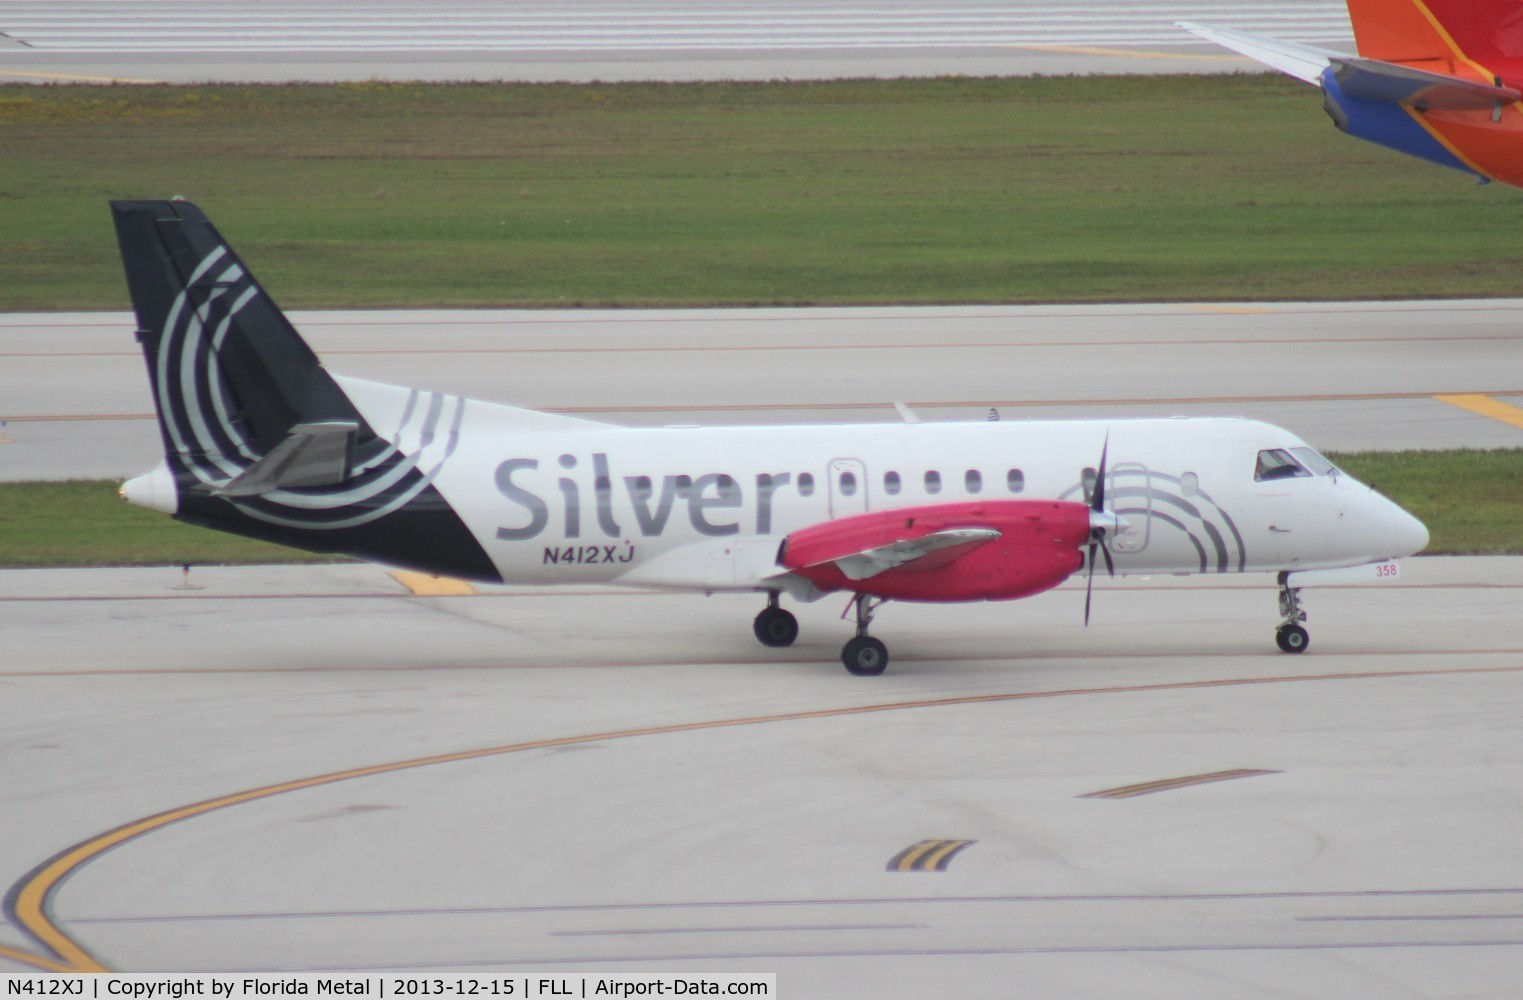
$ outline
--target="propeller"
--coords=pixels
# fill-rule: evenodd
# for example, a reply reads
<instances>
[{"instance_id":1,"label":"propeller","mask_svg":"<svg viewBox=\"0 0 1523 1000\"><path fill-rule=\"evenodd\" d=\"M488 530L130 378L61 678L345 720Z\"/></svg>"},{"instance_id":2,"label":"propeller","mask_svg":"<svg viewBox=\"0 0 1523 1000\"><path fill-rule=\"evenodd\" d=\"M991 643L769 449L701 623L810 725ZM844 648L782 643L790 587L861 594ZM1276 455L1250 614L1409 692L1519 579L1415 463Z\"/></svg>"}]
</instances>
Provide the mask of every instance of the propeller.
<instances>
[{"instance_id":1,"label":"propeller","mask_svg":"<svg viewBox=\"0 0 1523 1000\"><path fill-rule=\"evenodd\" d=\"M1091 497L1090 529L1088 551L1088 562L1089 570L1087 583L1084 621L1087 628L1090 617L1093 580L1097 550L1103 554L1109 576L1114 577L1114 565L1110 552L1103 544L1106 531L1117 529L1120 519L1106 511L1104 506L1107 475L1108 431L1102 447L1102 452Z\"/></svg>"}]
</instances>

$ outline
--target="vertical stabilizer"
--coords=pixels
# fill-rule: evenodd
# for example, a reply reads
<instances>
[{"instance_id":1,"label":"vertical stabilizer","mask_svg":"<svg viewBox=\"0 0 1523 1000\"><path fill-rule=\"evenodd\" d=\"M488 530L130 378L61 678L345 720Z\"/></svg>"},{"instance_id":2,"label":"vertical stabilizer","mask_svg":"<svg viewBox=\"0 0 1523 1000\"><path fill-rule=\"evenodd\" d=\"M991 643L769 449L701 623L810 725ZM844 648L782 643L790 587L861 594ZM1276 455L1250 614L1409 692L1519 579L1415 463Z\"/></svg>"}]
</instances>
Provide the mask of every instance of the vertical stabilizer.
<instances>
[{"instance_id":1,"label":"vertical stabilizer","mask_svg":"<svg viewBox=\"0 0 1523 1000\"><path fill-rule=\"evenodd\" d=\"M1498 60L1523 56L1523 3L1518 0L1348 0L1348 8L1360 56L1391 62L1406 63L1435 61L1454 64L1453 68L1437 70L1468 75L1467 70L1476 70L1483 78L1491 75L1484 66Z\"/></svg>"},{"instance_id":2,"label":"vertical stabilizer","mask_svg":"<svg viewBox=\"0 0 1523 1000\"><path fill-rule=\"evenodd\" d=\"M204 483L230 479L281 443L297 424L333 421L363 422L355 409L273 301L197 207L186 201L117 201L112 208L128 284L168 453L176 456ZM360 437L374 449L376 436L365 427Z\"/></svg>"},{"instance_id":3,"label":"vertical stabilizer","mask_svg":"<svg viewBox=\"0 0 1523 1000\"><path fill-rule=\"evenodd\" d=\"M189 522L315 551L345 553L380 562L483 580L500 579L481 546L433 484L458 444L467 401L440 394L406 390L393 424L377 433L211 223L193 203L178 201L112 201L112 210L165 448L164 468L123 486L124 497Z\"/></svg>"}]
</instances>

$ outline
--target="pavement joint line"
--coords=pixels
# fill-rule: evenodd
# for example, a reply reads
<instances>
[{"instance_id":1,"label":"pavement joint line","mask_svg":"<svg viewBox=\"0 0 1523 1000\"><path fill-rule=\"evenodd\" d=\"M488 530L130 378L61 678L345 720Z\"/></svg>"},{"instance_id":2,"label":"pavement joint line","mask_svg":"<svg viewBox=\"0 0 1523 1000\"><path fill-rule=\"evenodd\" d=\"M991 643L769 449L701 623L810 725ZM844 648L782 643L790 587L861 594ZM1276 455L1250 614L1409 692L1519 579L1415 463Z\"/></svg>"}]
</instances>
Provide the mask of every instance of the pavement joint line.
<instances>
[{"instance_id":1,"label":"pavement joint line","mask_svg":"<svg viewBox=\"0 0 1523 1000\"><path fill-rule=\"evenodd\" d=\"M46 954L34 954L0 946L0 956L48 971L79 972L108 972L113 971L53 919L53 897L81 867L115 848L167 826L219 810L287 793L346 781L429 766L469 761L534 750L660 735L671 735L775 723L838 718L926 708L999 703L1064 697L1188 690L1313 681L1362 680L1523 671L1522 666L1435 669L1220 679L947 697L674 724L537 740L429 756L338 771L237 792L157 813L122 825L63 849L15 883L3 898L6 917L46 950ZM1303 947L1274 945L1273 951ZM1470 942L1489 945L1503 942Z\"/></svg>"},{"instance_id":2,"label":"pavement joint line","mask_svg":"<svg viewBox=\"0 0 1523 1000\"><path fill-rule=\"evenodd\" d=\"M1190 53L1165 52L1096 46L1049 44L1025 44L1004 46L1010 49L1081 55L1092 55L1165 60L1183 60L1253 64L1252 60L1239 56Z\"/></svg>"},{"instance_id":3,"label":"pavement joint line","mask_svg":"<svg viewBox=\"0 0 1523 1000\"><path fill-rule=\"evenodd\" d=\"M0 678L29 678L44 679L92 677L171 676L355 673L428 673L456 671L571 670L606 670L669 667L737 667L822 664L833 659L832 648L821 647L817 655L739 659L714 657L696 659L605 662L487 663L265 667L214 667L98 669L0 672ZM896 655L894 662L932 664L963 663L1011 663L1026 665L1084 660L1179 660L1220 657L1221 650L1193 654L1128 652L1111 654L1075 651L1018 657L977 654ZM1401 656L1523 656L1523 650L1423 650L1356 650L1340 652L1319 651L1318 658L1357 659L1371 657L1391 658ZM1466 667L1437 673L1523 672L1523 666L1502 665L1489 667ZM1239 678L1237 684L1261 683L1267 679ZM1028 692L1023 697L1042 697L1042 692ZM1350 674L1318 675L1332 679ZM1392 676L1407 676L1410 672L1398 671Z\"/></svg>"},{"instance_id":4,"label":"pavement joint line","mask_svg":"<svg viewBox=\"0 0 1523 1000\"><path fill-rule=\"evenodd\" d=\"M1282 394L1243 396L1160 397L1069 399L1025 399L911 400L903 402L915 409L1003 408L1018 409L1065 407L1234 405L1241 404L1329 402L1364 402L1433 399L1444 401L1465 396L1523 396L1523 389L1514 388L1463 394L1436 393L1431 391L1403 391L1368 393ZM892 400L843 402L818 401L794 403L696 403L652 405L597 405L543 408L547 413L580 414L726 412L756 412L878 410L892 411ZM153 413L121 414L1 415L0 420L38 422L80 420L155 420Z\"/></svg>"},{"instance_id":5,"label":"pavement joint line","mask_svg":"<svg viewBox=\"0 0 1523 1000\"><path fill-rule=\"evenodd\" d=\"M1396 336L1233 338L1126 339L1108 340L1038 341L1007 340L924 343L855 342L851 343L783 343L763 345L680 344L635 346L609 346L429 347L333 348L317 352L324 357L363 356L540 355L586 354L752 353L842 351L1001 350L1099 348L1218 347L1281 345L1444 344L1479 342L1515 342L1523 338L1509 334L1477 334L1454 336ZM41 351L37 352L0 352L0 357L30 359L139 357L140 351ZM1280 314L1268 309L1200 306L1199 312L1247 315Z\"/></svg>"},{"instance_id":6,"label":"pavement joint line","mask_svg":"<svg viewBox=\"0 0 1523 1000\"><path fill-rule=\"evenodd\" d=\"M690 310L653 309L650 317L617 315L618 310L601 310L604 315L578 314L572 310L521 309L503 308L470 311L478 315L462 318L446 315L430 317L430 327L548 325L658 325L665 327L712 322L713 315L722 314L727 322L768 324L778 322L778 314L808 313L797 318L813 324L870 320L875 323L919 323L927 319L994 320L1087 317L1127 318L1176 316L1210 303L1160 303L1153 307L1132 309L1082 303L1048 305L1016 304L1003 310L969 311L955 307L922 306L914 315L885 314L882 306L809 307L805 306L749 307L713 307ZM1520 300L1450 300L1410 299L1375 302L1286 302L1240 303L1257 307L1281 309L1286 315L1301 316L1365 314L1410 314L1416 311L1455 311L1467 313L1517 313ZM326 310L291 309L291 318L304 328L361 325L372 328L414 324L412 319L387 318L390 313L438 312L425 307L402 309L361 308ZM119 318L101 318L99 313L0 312L0 329L14 325L15 318L70 316L59 328L116 328L129 337L134 323L129 312ZM1518 339L1517 335L1504 335L1500 339ZM1238 303L1215 303L1228 307Z\"/></svg>"},{"instance_id":7,"label":"pavement joint line","mask_svg":"<svg viewBox=\"0 0 1523 1000\"><path fill-rule=\"evenodd\" d=\"M327 910L214 913L163 913L154 915L75 917L71 924L128 924L211 921L240 921L559 913L721 909L762 909L775 907L956 904L1110 903L1115 902L1165 903L1323 899L1417 898L1514 895L1523 897L1523 887L1441 888L1340 890L1300 890L1263 892L1095 894L963 895L697 900L657 902L574 903L507 906L408 908L385 910Z\"/></svg>"}]
</instances>

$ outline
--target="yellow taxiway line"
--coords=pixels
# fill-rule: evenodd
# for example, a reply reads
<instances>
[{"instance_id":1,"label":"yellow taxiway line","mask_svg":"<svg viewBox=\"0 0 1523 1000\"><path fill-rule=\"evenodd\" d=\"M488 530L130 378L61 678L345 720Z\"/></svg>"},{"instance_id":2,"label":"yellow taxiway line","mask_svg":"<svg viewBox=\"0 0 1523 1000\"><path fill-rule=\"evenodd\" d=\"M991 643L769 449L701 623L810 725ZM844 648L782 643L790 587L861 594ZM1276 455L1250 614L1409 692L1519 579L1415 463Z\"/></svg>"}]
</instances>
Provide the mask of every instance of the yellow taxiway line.
<instances>
[{"instance_id":1,"label":"yellow taxiway line","mask_svg":"<svg viewBox=\"0 0 1523 1000\"><path fill-rule=\"evenodd\" d=\"M962 696L694 722L537 740L361 767L284 782L213 798L141 818L69 847L37 867L13 887L5 899L8 915L51 954L39 955L0 946L0 956L50 972L107 972L111 970L59 926L52 913L51 898L72 874L111 849L172 824L226 808L291 792L415 768L474 760L528 751L648 736L665 735L783 722L836 718L906 710L1095 695L1146 693L1317 681L1340 681L1505 673L1523 673L1523 665L1514 665L1237 678Z\"/></svg>"},{"instance_id":2,"label":"yellow taxiway line","mask_svg":"<svg viewBox=\"0 0 1523 1000\"><path fill-rule=\"evenodd\" d=\"M1099 791L1078 796L1082 798L1105 798L1112 799L1127 798L1210 783L1249 777L1282 773L1275 770L1248 769L1229 770L1158 780Z\"/></svg>"},{"instance_id":3,"label":"yellow taxiway line","mask_svg":"<svg viewBox=\"0 0 1523 1000\"><path fill-rule=\"evenodd\" d=\"M977 843L972 840L928 839L915 844L896 855L888 863L885 870L892 872L941 872L946 870L952 858L967 847Z\"/></svg>"},{"instance_id":4,"label":"yellow taxiway line","mask_svg":"<svg viewBox=\"0 0 1523 1000\"><path fill-rule=\"evenodd\" d=\"M8 77L60 81L114 84L129 84L152 85L164 84L168 81L117 77L19 71L0 68L0 77Z\"/></svg>"},{"instance_id":5,"label":"yellow taxiway line","mask_svg":"<svg viewBox=\"0 0 1523 1000\"><path fill-rule=\"evenodd\" d=\"M1437 395L1432 398L1453 406L1523 429L1523 409L1501 402L1486 395L1478 394L1454 394L1452 395Z\"/></svg>"},{"instance_id":6,"label":"yellow taxiway line","mask_svg":"<svg viewBox=\"0 0 1523 1000\"><path fill-rule=\"evenodd\" d=\"M475 588L467 581L449 577L434 576L424 573L398 570L389 571L389 575L408 589L415 596L469 596L477 594Z\"/></svg>"}]
</instances>

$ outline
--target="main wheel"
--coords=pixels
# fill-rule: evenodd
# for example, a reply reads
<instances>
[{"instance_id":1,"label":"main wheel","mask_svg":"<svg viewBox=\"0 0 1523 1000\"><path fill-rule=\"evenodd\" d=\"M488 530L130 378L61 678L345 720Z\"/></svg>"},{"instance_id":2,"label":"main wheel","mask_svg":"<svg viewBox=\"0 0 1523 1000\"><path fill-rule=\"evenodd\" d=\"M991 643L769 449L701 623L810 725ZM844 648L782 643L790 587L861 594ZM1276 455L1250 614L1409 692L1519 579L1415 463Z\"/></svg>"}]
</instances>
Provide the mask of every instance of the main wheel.
<instances>
[{"instance_id":1,"label":"main wheel","mask_svg":"<svg viewBox=\"0 0 1523 1000\"><path fill-rule=\"evenodd\" d=\"M755 618L753 629L757 639L764 645L771 647L785 647L793 644L799 634L799 625L794 615L786 610L776 607L769 607L762 610Z\"/></svg>"},{"instance_id":2,"label":"main wheel","mask_svg":"<svg viewBox=\"0 0 1523 1000\"><path fill-rule=\"evenodd\" d=\"M1306 629L1298 625L1282 625L1276 632L1276 642L1281 651L1287 653L1298 654L1305 651L1309 644L1309 635Z\"/></svg>"},{"instance_id":3,"label":"main wheel","mask_svg":"<svg viewBox=\"0 0 1523 1000\"><path fill-rule=\"evenodd\" d=\"M889 658L886 646L880 641L869 636L860 636L848 642L843 649L842 660L848 672L857 676L874 676L882 674L888 665Z\"/></svg>"}]
</instances>

